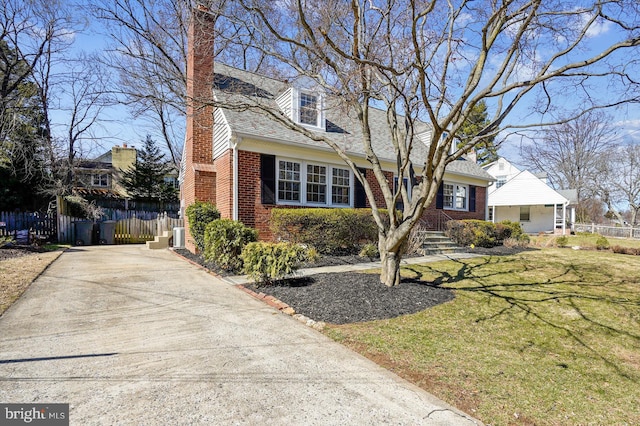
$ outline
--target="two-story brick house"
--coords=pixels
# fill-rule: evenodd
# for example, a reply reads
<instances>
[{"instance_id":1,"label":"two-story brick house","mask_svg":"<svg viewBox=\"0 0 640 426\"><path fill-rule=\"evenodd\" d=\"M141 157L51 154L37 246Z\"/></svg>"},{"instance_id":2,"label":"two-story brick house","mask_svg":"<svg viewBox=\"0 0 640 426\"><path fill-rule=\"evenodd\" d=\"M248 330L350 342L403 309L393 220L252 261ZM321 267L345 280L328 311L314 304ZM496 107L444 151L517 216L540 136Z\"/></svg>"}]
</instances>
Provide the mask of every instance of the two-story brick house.
<instances>
[{"instance_id":1,"label":"two-story brick house","mask_svg":"<svg viewBox=\"0 0 640 426\"><path fill-rule=\"evenodd\" d=\"M378 187L363 147L361 127L356 117L337 105L321 91L310 88L302 82L286 82L214 62L211 56L213 40L202 39L205 32L195 24L190 31L190 41L198 37L199 43L191 43L187 69L188 98L187 129L181 174L181 209L197 200L213 202L224 217L242 221L245 225L257 228L262 239L270 239L269 223L271 209L283 207L369 207L362 187L351 170L326 143L312 139L275 121L264 114L251 109L215 109L205 102L199 103L197 99L213 92L213 97L219 101L230 100L237 96L249 97L300 124L315 133L329 138L341 147L364 173L372 187ZM452 218L471 218L484 219L486 213L487 185L494 179L474 162L462 159L449 164L437 197L424 216L440 211ZM396 182L396 161L385 112L371 107L370 114L373 148L381 160L390 186ZM417 143L412 152L418 158L424 158L425 145ZM383 195L378 190L375 203L384 207ZM187 232L187 249L196 250Z\"/></svg>"}]
</instances>

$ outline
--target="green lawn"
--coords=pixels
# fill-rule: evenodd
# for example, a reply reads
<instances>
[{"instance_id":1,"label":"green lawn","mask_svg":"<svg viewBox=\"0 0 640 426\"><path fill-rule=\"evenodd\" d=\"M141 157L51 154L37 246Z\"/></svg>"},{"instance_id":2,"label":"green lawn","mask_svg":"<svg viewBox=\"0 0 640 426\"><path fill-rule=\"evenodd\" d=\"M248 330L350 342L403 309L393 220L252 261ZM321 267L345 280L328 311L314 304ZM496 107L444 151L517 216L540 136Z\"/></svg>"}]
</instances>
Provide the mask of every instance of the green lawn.
<instances>
[{"instance_id":1,"label":"green lawn","mask_svg":"<svg viewBox=\"0 0 640 426\"><path fill-rule=\"evenodd\" d=\"M548 425L640 425L640 257L593 251L577 251L570 249L545 249L507 256L441 262L405 268L404 275L456 290L456 300L415 314L384 321L327 327L327 333L333 338L357 350L461 409L490 425L525 424Z\"/></svg>"},{"instance_id":2,"label":"green lawn","mask_svg":"<svg viewBox=\"0 0 640 426\"><path fill-rule=\"evenodd\" d=\"M567 247L579 246L585 248L596 248L596 241L601 235L586 233L580 233L575 235L567 235ZM539 247L552 247L557 245L556 241L559 236L553 235L539 235L537 236L531 236L531 245ZM640 240L635 239L606 237L610 244L610 246L614 246L618 245L624 247L631 247L636 248L640 247Z\"/></svg>"}]
</instances>

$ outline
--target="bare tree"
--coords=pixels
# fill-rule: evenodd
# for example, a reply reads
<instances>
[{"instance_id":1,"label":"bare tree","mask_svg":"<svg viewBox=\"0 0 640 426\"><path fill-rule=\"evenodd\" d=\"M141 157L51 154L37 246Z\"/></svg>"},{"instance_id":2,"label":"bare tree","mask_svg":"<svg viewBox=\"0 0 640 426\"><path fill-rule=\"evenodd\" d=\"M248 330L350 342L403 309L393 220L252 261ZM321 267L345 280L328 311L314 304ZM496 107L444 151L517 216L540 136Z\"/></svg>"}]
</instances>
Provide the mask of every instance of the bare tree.
<instances>
[{"instance_id":1,"label":"bare tree","mask_svg":"<svg viewBox=\"0 0 640 426\"><path fill-rule=\"evenodd\" d=\"M313 139L327 143L348 165L364 187L378 227L382 266L381 281L390 286L398 284L402 245L428 204L435 198L447 164L455 160L487 137L508 129L515 130L546 123L537 116L531 124L506 120L519 104L531 99L535 108L548 112L562 96L580 100L582 110L627 102L637 98L637 85L632 74L638 45L638 3L633 1L580 2L553 0L424 2L416 0L280 1L238 0L235 8L224 11L227 19L244 28L251 37L251 45L263 53L284 76L306 78L340 101L340 107L355 114L359 119L366 156L384 196L385 206L376 205L373 189L348 155L330 139L294 122L281 112L272 110L249 98L212 103L223 108L259 110L276 121ZM410 197L402 178L396 192L388 183L381 165L380 155L371 144L369 110L374 107L385 109L391 138L389 142L397 159L396 176L420 177ZM453 136L458 134L475 107L484 99L493 112L483 129L450 154ZM425 122L431 130L426 153L420 160L410 157ZM604 25L614 28L603 48L594 52L591 38L596 28ZM597 95L596 85L610 85L606 97ZM379 212L382 207L388 209L389 221ZM401 199L404 209L397 213L395 206Z\"/></svg>"},{"instance_id":2,"label":"bare tree","mask_svg":"<svg viewBox=\"0 0 640 426\"><path fill-rule=\"evenodd\" d=\"M173 162L178 164L180 156L180 150L183 139L182 134L183 118L185 111L185 88L186 38L189 16L190 0L117 0L110 2L95 1L90 4L91 11L104 24L113 43L103 62L113 69L118 78L112 91L122 95L122 102L129 107L135 118L147 118L159 131Z\"/></svg>"},{"instance_id":3,"label":"bare tree","mask_svg":"<svg viewBox=\"0 0 640 426\"><path fill-rule=\"evenodd\" d=\"M94 136L93 131L102 124L102 114L105 108L114 103L107 90L109 83L108 75L104 70L102 65L93 57L81 55L76 59L68 60L64 73L53 75L49 74L47 78L42 78L43 86L48 88L47 93L43 92L43 96L48 97L54 96L65 101L59 106L48 105L47 111L57 110L63 113L66 118L64 122L52 123L52 127L59 132L59 136L53 136L51 144L51 155L54 160L52 183L48 191L57 195L66 195L70 194L75 183L75 168L77 164L77 159L84 157L87 153L93 151L100 143L100 138Z\"/></svg>"},{"instance_id":4,"label":"bare tree","mask_svg":"<svg viewBox=\"0 0 640 426\"><path fill-rule=\"evenodd\" d=\"M70 38L70 15L66 13L66 9L60 1L25 0L6 0L0 6L0 47L1 62L0 77L0 141L3 141L12 126L16 124L15 111L10 109L11 105L18 105L22 103L20 98L29 97L30 93L23 94L20 89L27 82L33 82L35 70L42 66L43 60L50 54L68 45Z\"/></svg>"},{"instance_id":5,"label":"bare tree","mask_svg":"<svg viewBox=\"0 0 640 426\"><path fill-rule=\"evenodd\" d=\"M622 208L629 206L630 222L635 227L638 223L640 208L640 146L632 144L623 144L608 151L601 156L601 165L596 182L596 192L607 206L610 213L614 214L622 224L624 220Z\"/></svg>"},{"instance_id":6,"label":"bare tree","mask_svg":"<svg viewBox=\"0 0 640 426\"><path fill-rule=\"evenodd\" d=\"M523 148L523 159L540 171L547 173L553 185L559 189L576 189L578 194L578 205L583 200L594 195L594 191L603 177L598 173L601 163L602 155L610 150L615 144L615 130L611 124L611 118L601 111L589 111L577 118L542 130L542 138ZM586 210L578 207L579 220L586 220Z\"/></svg>"},{"instance_id":7,"label":"bare tree","mask_svg":"<svg viewBox=\"0 0 640 426\"><path fill-rule=\"evenodd\" d=\"M174 164L178 165L184 140L184 126L186 111L186 72L187 36L193 0L116 0L109 2L97 1L91 2L90 8L94 16L103 22L109 31L107 35L113 42L103 61L114 70L118 78L112 90L122 96L122 102L128 106L134 117L147 119L153 128L155 134L159 132ZM224 9L237 7L232 0L209 0L205 2L212 11L216 23L214 33L224 34L216 44L215 51L210 53L215 57L224 57L225 62L253 72L267 65L266 58L250 44L254 29L232 20L223 19L217 12Z\"/></svg>"}]
</instances>

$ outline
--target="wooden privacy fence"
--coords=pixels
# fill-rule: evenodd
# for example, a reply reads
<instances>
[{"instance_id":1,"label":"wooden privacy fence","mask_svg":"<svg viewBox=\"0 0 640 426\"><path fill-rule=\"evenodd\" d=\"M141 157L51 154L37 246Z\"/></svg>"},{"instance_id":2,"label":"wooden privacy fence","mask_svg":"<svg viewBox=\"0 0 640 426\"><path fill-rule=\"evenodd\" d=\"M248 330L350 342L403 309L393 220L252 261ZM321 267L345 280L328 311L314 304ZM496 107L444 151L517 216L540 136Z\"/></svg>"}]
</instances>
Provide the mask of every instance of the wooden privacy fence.
<instances>
[{"instance_id":1,"label":"wooden privacy fence","mask_svg":"<svg viewBox=\"0 0 640 426\"><path fill-rule=\"evenodd\" d=\"M35 241L56 239L56 219L55 214L50 214L39 212L0 212L0 236L10 236L18 242L26 244Z\"/></svg>"},{"instance_id":2,"label":"wooden privacy fence","mask_svg":"<svg viewBox=\"0 0 640 426\"><path fill-rule=\"evenodd\" d=\"M165 231L172 232L174 227L182 227L184 223L182 219L170 217L167 213L144 212L113 210L104 214L103 220L88 224L88 220L66 215L59 215L58 224L58 242L63 243L74 244L82 242L84 244L95 244L99 243L108 244L129 244L142 243L153 240L156 235L161 235ZM91 242L85 241L89 236L84 232L89 225L91 230ZM82 222L81 225L75 222Z\"/></svg>"}]
</instances>

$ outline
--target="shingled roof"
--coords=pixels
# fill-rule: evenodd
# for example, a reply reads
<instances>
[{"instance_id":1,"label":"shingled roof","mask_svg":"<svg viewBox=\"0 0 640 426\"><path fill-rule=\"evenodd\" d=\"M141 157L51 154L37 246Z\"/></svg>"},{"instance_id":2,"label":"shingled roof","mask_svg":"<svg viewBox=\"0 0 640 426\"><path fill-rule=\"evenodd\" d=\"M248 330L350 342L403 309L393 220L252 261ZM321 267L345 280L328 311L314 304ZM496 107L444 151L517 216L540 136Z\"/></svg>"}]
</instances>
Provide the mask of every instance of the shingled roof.
<instances>
[{"instance_id":1,"label":"shingled roof","mask_svg":"<svg viewBox=\"0 0 640 426\"><path fill-rule=\"evenodd\" d=\"M246 106L248 102L257 106L266 107L273 111L280 111L276 98L291 87L291 83L282 82L276 79L238 69L216 62L214 66L215 73L214 84L214 97L225 104L234 104L239 106ZM243 108L233 109L227 108L222 110L232 133L242 136L269 140L287 144L293 144L321 150L332 150L325 142L313 140L298 132L288 128L256 110ZM354 111L346 109L343 103L326 98L324 107L326 131L313 129L318 133L331 139L349 155L365 157L362 141L363 136L361 125ZM385 111L371 107L369 113L373 150L383 160L394 162L395 156ZM492 181L493 177L475 163L467 160L451 162L446 169L447 173L460 175ZM416 166L423 164L426 154L426 146L420 142L416 142L412 149L412 159Z\"/></svg>"}]
</instances>

